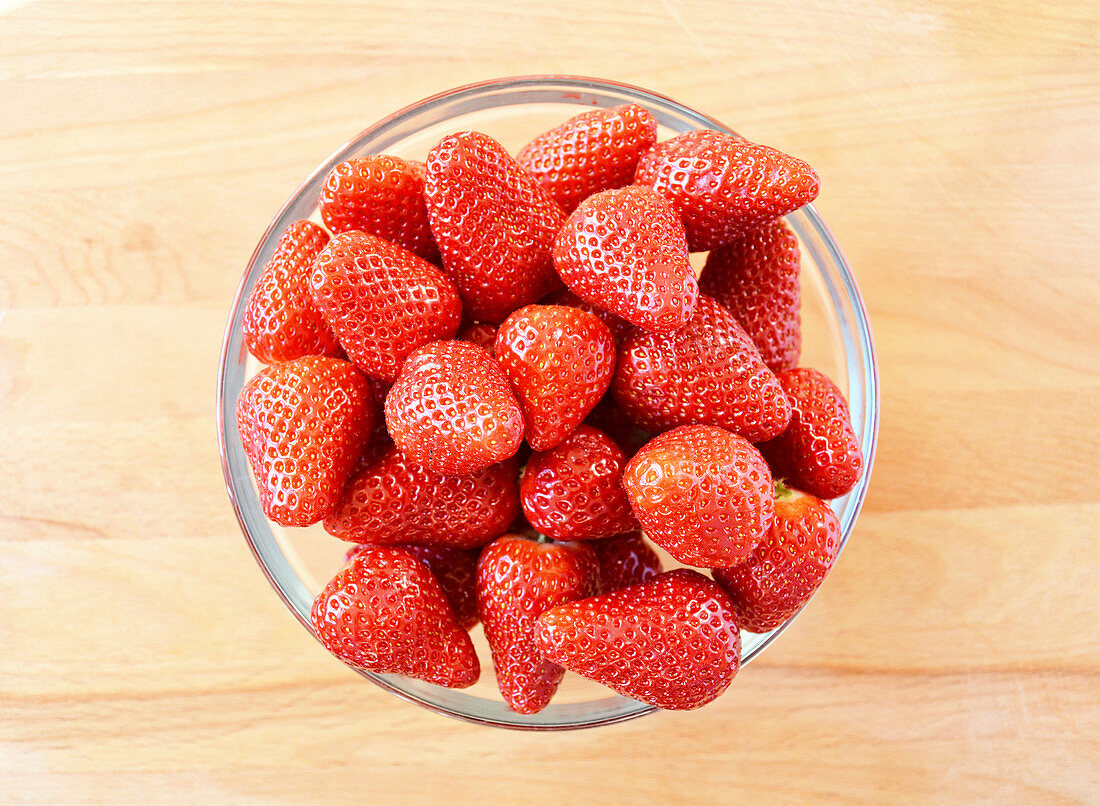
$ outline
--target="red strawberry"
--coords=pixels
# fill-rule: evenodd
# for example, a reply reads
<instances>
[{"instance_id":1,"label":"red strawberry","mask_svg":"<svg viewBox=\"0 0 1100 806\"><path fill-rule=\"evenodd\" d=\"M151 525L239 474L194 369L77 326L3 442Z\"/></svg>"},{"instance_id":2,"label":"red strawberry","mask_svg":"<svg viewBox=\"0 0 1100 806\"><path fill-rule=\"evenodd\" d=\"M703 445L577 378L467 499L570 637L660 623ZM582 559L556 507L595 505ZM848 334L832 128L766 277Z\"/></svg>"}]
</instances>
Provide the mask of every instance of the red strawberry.
<instances>
[{"instance_id":1,"label":"red strawberry","mask_svg":"<svg viewBox=\"0 0 1100 806\"><path fill-rule=\"evenodd\" d=\"M705 251L733 241L750 227L785 215L814 200L819 192L819 177L808 164L773 148L749 142L735 136L710 130L699 130L689 132L657 145L639 160L635 181L651 186L676 208L686 228L689 247L693 251Z\"/></svg>"},{"instance_id":2,"label":"red strawberry","mask_svg":"<svg viewBox=\"0 0 1100 806\"><path fill-rule=\"evenodd\" d=\"M636 427L615 403L609 392L586 418L585 423L607 433L623 451L628 458L632 456L647 442L652 438L652 434Z\"/></svg>"},{"instance_id":3,"label":"red strawberry","mask_svg":"<svg viewBox=\"0 0 1100 806\"><path fill-rule=\"evenodd\" d=\"M600 563L601 592L609 592L622 589L651 579L662 572L661 559L645 540L640 532L631 532L626 534L595 541L590 544L594 548Z\"/></svg>"},{"instance_id":4,"label":"red strawberry","mask_svg":"<svg viewBox=\"0 0 1100 806\"><path fill-rule=\"evenodd\" d=\"M800 252L797 237L781 219L756 226L737 240L711 251L699 279L700 291L714 298L734 316L753 340L766 364L775 372L797 366L801 349L800 285Z\"/></svg>"},{"instance_id":5,"label":"red strawberry","mask_svg":"<svg viewBox=\"0 0 1100 806\"><path fill-rule=\"evenodd\" d=\"M496 324L517 308L536 301L559 285L549 256L553 239L565 215L538 181L514 160L498 142L479 132L463 132L445 137L428 155L425 190L431 226L440 249L446 270L453 278L472 318Z\"/></svg>"},{"instance_id":6,"label":"red strawberry","mask_svg":"<svg viewBox=\"0 0 1100 806\"><path fill-rule=\"evenodd\" d=\"M329 240L328 232L311 222L302 220L292 223L281 237L273 255L266 265L248 300L243 319L242 327L248 349L259 360L268 363L286 361L308 355L322 355L337 356L342 352L339 343L313 301L309 287L309 276L313 262Z\"/></svg>"},{"instance_id":7,"label":"red strawberry","mask_svg":"<svg viewBox=\"0 0 1100 806\"><path fill-rule=\"evenodd\" d=\"M441 474L416 465L396 447L391 447L348 482L340 503L325 520L324 527L331 534L346 541L377 544L424 544L468 548L482 545L504 533L519 512L517 469L513 459L490 466L471 475L458 476Z\"/></svg>"},{"instance_id":8,"label":"red strawberry","mask_svg":"<svg viewBox=\"0 0 1100 806\"><path fill-rule=\"evenodd\" d=\"M439 252L431 232L424 196L425 170L423 163L387 155L373 155L349 160L336 166L327 178L320 197L319 206L322 219L333 233L359 230L393 242L427 261L440 263Z\"/></svg>"},{"instance_id":9,"label":"red strawberry","mask_svg":"<svg viewBox=\"0 0 1100 806\"><path fill-rule=\"evenodd\" d=\"M731 314L711 298L700 295L694 316L686 326L672 334L637 331L620 346L615 377L610 388L617 406L641 428L656 432L684 424L711 424L739 433L752 441L767 440L783 431L790 418L790 405L776 377L763 362L753 342Z\"/></svg>"},{"instance_id":10,"label":"red strawberry","mask_svg":"<svg viewBox=\"0 0 1100 806\"><path fill-rule=\"evenodd\" d=\"M740 666L740 634L732 601L718 585L697 572L680 568L624 589L552 608L538 618L535 640L546 659L603 684L624 695L666 709L694 709L712 701L728 688Z\"/></svg>"},{"instance_id":11,"label":"red strawberry","mask_svg":"<svg viewBox=\"0 0 1100 806\"><path fill-rule=\"evenodd\" d=\"M311 356L267 367L244 384L237 401L238 430L255 478L263 510L269 519L283 526L306 526L322 520L337 503L342 489L373 428L376 415L370 381L344 360Z\"/></svg>"},{"instance_id":12,"label":"red strawberry","mask_svg":"<svg viewBox=\"0 0 1100 806\"><path fill-rule=\"evenodd\" d=\"M538 531L557 540L585 540L607 537L637 529L638 525L621 484L622 474L626 459L620 448L604 433L586 425L581 425L560 444L547 452L533 453L528 462L520 488L521 502L525 516Z\"/></svg>"},{"instance_id":13,"label":"red strawberry","mask_svg":"<svg viewBox=\"0 0 1100 806\"><path fill-rule=\"evenodd\" d=\"M527 443L536 451L544 451L554 447L579 425L606 392L614 370L615 344L609 330L596 316L575 308L560 306L533 305L524 307L510 315L499 328L493 353L516 394L525 418Z\"/></svg>"},{"instance_id":14,"label":"red strawberry","mask_svg":"<svg viewBox=\"0 0 1100 806\"><path fill-rule=\"evenodd\" d=\"M581 543L558 543L537 541L518 535L506 534L483 549L478 563L476 587L479 613L495 664L498 686L508 706L518 713L531 714L540 711L549 703L564 674L560 666L544 661L534 641L535 620L546 610L556 605L593 595L599 586L599 564L593 549Z\"/></svg>"},{"instance_id":15,"label":"red strawberry","mask_svg":"<svg viewBox=\"0 0 1100 806\"><path fill-rule=\"evenodd\" d=\"M596 316L607 326L617 345L634 330L634 326L617 316L582 299L567 288L563 288L547 296L542 302L547 305L567 306L580 309Z\"/></svg>"},{"instance_id":16,"label":"red strawberry","mask_svg":"<svg viewBox=\"0 0 1100 806\"><path fill-rule=\"evenodd\" d=\"M468 550L444 546L404 545L403 549L426 564L438 581L459 625L468 631L478 623L475 583L477 561L479 554L476 550ZM349 549L345 556L345 563L350 563L362 550L372 548L368 545L355 545Z\"/></svg>"},{"instance_id":17,"label":"red strawberry","mask_svg":"<svg viewBox=\"0 0 1100 806\"><path fill-rule=\"evenodd\" d=\"M516 160L534 174L565 211L570 212L583 200L594 193L631 184L638 160L657 140L657 122L648 111L633 103L612 108L593 110L576 116L535 138L517 154Z\"/></svg>"},{"instance_id":18,"label":"red strawberry","mask_svg":"<svg viewBox=\"0 0 1100 806\"><path fill-rule=\"evenodd\" d=\"M570 215L554 241L554 265L559 274L572 291L581 298L645 329L666 332L681 328L691 317L698 291L695 273L690 263L683 227L671 206L658 194L646 187L631 186L598 193L584 202Z\"/></svg>"},{"instance_id":19,"label":"red strawberry","mask_svg":"<svg viewBox=\"0 0 1100 806\"><path fill-rule=\"evenodd\" d=\"M514 456L523 440L524 419L508 382L494 359L484 349L466 342L447 341L428 344L413 352L406 361L386 400L385 415L387 427L396 445L416 464L439 473L455 475L471 474Z\"/></svg>"},{"instance_id":20,"label":"red strawberry","mask_svg":"<svg viewBox=\"0 0 1100 806\"><path fill-rule=\"evenodd\" d=\"M424 343L454 337L461 315L461 303L453 284L438 268L389 241L361 232L353 231L336 236L315 261L310 282L314 300L335 332L351 360L367 374L387 382L393 381L408 354Z\"/></svg>"},{"instance_id":21,"label":"red strawberry","mask_svg":"<svg viewBox=\"0 0 1100 806\"><path fill-rule=\"evenodd\" d=\"M472 322L461 327L455 340L466 341L478 345L492 355L498 328L491 324L480 322Z\"/></svg>"},{"instance_id":22,"label":"red strawberry","mask_svg":"<svg viewBox=\"0 0 1100 806\"><path fill-rule=\"evenodd\" d=\"M755 448L744 438L713 426L684 426L655 437L630 460L623 473L623 484L634 512L646 535L682 563L707 568L733 566L748 557L766 534L774 513L772 478L766 463Z\"/></svg>"},{"instance_id":23,"label":"red strawberry","mask_svg":"<svg viewBox=\"0 0 1100 806\"><path fill-rule=\"evenodd\" d=\"M820 585L835 561L840 543L840 523L831 508L819 499L776 482L775 487L775 518L767 535L748 560L735 567L713 569L712 576L729 593L735 605L742 628L759 633L775 629L794 615L810 598Z\"/></svg>"},{"instance_id":24,"label":"red strawberry","mask_svg":"<svg viewBox=\"0 0 1100 806\"><path fill-rule=\"evenodd\" d=\"M776 438L758 446L772 467L776 477L787 479L795 486L815 496L826 499L838 498L850 491L862 474L864 461L860 444L853 430L848 405L841 391L821 372L806 367L780 372L777 377L791 402L793 411L788 428Z\"/></svg>"},{"instance_id":25,"label":"red strawberry","mask_svg":"<svg viewBox=\"0 0 1100 806\"><path fill-rule=\"evenodd\" d=\"M346 567L337 573L313 603L311 619L317 637L328 650L345 663L371 672L405 675L443 686L464 688L474 684L480 675L480 665L468 634L458 623L439 583L425 563L404 549L393 547L363 547Z\"/></svg>"}]
</instances>

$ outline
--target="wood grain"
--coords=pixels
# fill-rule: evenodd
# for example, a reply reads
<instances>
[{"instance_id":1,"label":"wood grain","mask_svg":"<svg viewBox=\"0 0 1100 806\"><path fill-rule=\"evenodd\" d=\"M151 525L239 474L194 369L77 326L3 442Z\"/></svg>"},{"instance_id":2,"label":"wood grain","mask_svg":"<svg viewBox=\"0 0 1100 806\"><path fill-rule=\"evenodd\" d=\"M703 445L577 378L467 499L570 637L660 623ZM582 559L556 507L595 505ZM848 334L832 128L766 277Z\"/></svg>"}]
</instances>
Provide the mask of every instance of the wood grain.
<instances>
[{"instance_id":1,"label":"wood grain","mask_svg":"<svg viewBox=\"0 0 1100 806\"><path fill-rule=\"evenodd\" d=\"M369 3L9 3L0 8L0 669L0 803L623 802L1100 803L1100 642L1097 638L1100 432L1100 217L1100 13L1094 3L843 2L802 5L665 0L629 7L613 0ZM541 72L585 73L640 84L705 110L746 134L807 158L823 176L820 208L856 271L874 326L883 385L882 441L866 508L844 557L810 610L713 705L693 714L663 714L611 728L548 737L471 728L394 700L331 661L286 613L250 559L222 489L213 422L214 376L224 319L243 266L273 212L317 162L371 121L416 99L469 80Z\"/></svg>"}]
</instances>

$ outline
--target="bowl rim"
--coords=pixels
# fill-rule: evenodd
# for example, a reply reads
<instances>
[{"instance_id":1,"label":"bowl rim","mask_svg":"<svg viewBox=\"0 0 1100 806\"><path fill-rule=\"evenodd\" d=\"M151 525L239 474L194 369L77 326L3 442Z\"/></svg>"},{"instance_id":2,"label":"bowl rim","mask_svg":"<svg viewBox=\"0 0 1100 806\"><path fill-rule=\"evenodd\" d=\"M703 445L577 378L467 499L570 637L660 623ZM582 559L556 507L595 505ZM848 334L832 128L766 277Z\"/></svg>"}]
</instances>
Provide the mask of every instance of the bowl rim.
<instances>
[{"instance_id":1,"label":"bowl rim","mask_svg":"<svg viewBox=\"0 0 1100 806\"><path fill-rule=\"evenodd\" d=\"M737 134L733 129L713 118L660 93L623 82L580 75L560 74L533 74L488 79L441 91L405 106L371 124L335 150L302 181L275 214L254 249L238 285L223 334L218 367L215 408L219 454L225 486L237 520L255 561L285 606L314 639L320 642L309 620L303 617L282 585L265 562L246 523L234 485L228 453L225 396L230 344L234 331L235 313L240 310L246 294L251 292L248 282L262 251L289 208L294 205L320 174L329 172L333 164L348 159L362 141L431 106L451 103L489 91L543 88L550 83L582 90L612 90L631 95L639 102L655 100L707 124L716 131ZM865 461L863 474L853 491L848 529L843 528L836 558L843 552L861 511L874 464L878 438L880 407L878 367L871 327L865 303L849 265L834 236L811 203L800 208L818 234L837 270L856 316L861 347L865 355L864 383L866 400L861 440ZM503 722L449 709L397 687L382 675L349 667L398 698L451 718L473 724L527 731L551 731L585 729L620 723L660 711L655 707L639 702L637 708L583 722L568 724L544 724ZM799 610L756 645L742 666L764 650L789 627L814 597L810 597Z\"/></svg>"}]
</instances>

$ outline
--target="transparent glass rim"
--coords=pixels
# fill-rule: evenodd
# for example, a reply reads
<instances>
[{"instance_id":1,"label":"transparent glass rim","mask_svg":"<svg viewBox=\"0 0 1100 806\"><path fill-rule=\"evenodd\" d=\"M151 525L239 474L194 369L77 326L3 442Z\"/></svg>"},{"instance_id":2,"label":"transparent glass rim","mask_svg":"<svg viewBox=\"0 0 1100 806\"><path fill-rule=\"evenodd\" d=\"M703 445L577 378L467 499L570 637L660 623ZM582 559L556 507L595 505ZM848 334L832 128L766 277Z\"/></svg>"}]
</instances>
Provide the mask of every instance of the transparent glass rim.
<instances>
[{"instance_id":1,"label":"transparent glass rim","mask_svg":"<svg viewBox=\"0 0 1100 806\"><path fill-rule=\"evenodd\" d=\"M421 127L409 128L412 120L429 112L445 117L449 112L498 94L524 92L523 103L558 103L575 107L579 102L601 107L634 102L651 110L663 124L665 118L678 120L688 128L705 128L735 134L733 128L663 95L633 85L597 78L566 75L533 75L499 78L457 87L420 100L376 122L331 154L298 187L275 216L254 250L235 295L222 342L216 392L216 420L220 459L227 492L246 542L269 583L301 624L317 639L309 619L311 600L283 583L288 574L276 574L271 568L287 561L277 552L277 543L266 520L255 516L259 504L248 513L242 508L241 497L255 496L244 451L236 432L235 395L227 395L237 379L243 384L243 368L235 379L234 369L243 365L246 350L241 332L244 304L279 234L297 217L297 209L308 192L316 203L316 186L337 164L360 153L364 142L372 141L372 152L379 153ZM865 455L865 470L859 482L842 500L840 554L848 542L864 500L875 458L879 415L879 385L873 338L864 302L845 256L813 205L807 205L786 218L819 266L834 265L840 283L821 273L836 315L847 361L849 395L853 424ZM391 677L356 669L363 676L398 697L445 716L480 725L526 730L557 730L596 727L626 721L657 711L654 707L619 696L607 701L623 700L628 706L609 714L579 721L533 722L517 713L514 720L487 718L443 706L402 688ZM763 651L797 618L797 614L762 639L741 661L744 666ZM852 399L855 388L865 390L860 399ZM263 529L268 533L268 541L256 540Z\"/></svg>"}]
</instances>

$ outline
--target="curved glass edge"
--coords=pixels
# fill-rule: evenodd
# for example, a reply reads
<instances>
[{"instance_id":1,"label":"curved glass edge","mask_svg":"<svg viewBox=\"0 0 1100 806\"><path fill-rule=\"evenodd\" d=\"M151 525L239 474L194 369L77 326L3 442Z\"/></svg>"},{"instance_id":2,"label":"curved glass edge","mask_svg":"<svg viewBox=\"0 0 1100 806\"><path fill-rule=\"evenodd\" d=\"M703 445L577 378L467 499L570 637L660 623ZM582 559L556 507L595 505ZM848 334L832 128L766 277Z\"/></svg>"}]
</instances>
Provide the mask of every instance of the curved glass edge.
<instances>
[{"instance_id":1,"label":"curved glass edge","mask_svg":"<svg viewBox=\"0 0 1100 806\"><path fill-rule=\"evenodd\" d=\"M316 638L308 617L313 599L285 558L259 506L242 507L239 495L252 495L247 459L235 427L235 399L226 397L226 389L239 390L244 384L245 350L241 329L245 299L275 247L277 237L293 220L309 217L325 177L334 165L362 152L368 138L373 153L379 153L419 130L459 115L504 105L540 103L603 106L632 102L648 107L660 124L679 132L702 127L736 134L722 123L662 95L633 86L594 78L571 76L527 76L489 80L443 92L399 110L360 133L321 163L288 199L262 236L237 289L225 331L219 365L216 405L219 452L227 491L245 538L264 575L300 623ZM811 204L786 217L804 245L811 252L832 301L847 359L849 399L853 423L860 423L860 441L865 454L865 471L853 491L832 503L839 510L842 534L838 555L846 545L864 500L876 452L879 409L879 391L873 341L864 303L847 262L832 235ZM355 670L390 693L435 712L469 723L525 730L579 729L617 723L655 712L657 708L620 696L594 702L557 704L532 718L512 713L503 705L449 690L447 696L465 700L482 714L458 711L429 699L429 691L417 693L418 681ZM798 614L760 639L742 659L742 666L758 655L797 618ZM244 490L237 490L237 478L246 480ZM300 583L288 587L283 581L292 579ZM862 387L869 395L852 394ZM511 97L522 90L523 98Z\"/></svg>"}]
</instances>

